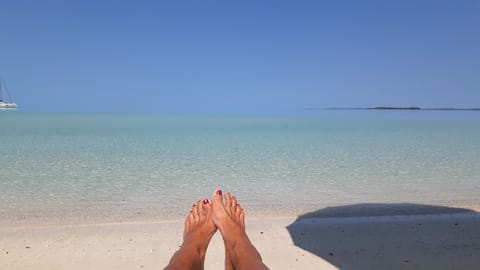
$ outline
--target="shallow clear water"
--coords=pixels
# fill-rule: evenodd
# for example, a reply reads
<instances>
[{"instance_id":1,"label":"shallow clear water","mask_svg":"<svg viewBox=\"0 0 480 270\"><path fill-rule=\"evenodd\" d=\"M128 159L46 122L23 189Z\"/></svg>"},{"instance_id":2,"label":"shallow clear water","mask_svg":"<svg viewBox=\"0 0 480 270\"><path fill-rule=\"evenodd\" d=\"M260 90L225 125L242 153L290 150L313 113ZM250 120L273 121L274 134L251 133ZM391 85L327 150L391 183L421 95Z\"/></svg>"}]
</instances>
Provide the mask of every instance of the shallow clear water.
<instances>
[{"instance_id":1,"label":"shallow clear water","mask_svg":"<svg viewBox=\"0 0 480 270\"><path fill-rule=\"evenodd\" d=\"M141 114L41 114L14 112L0 112L0 223L23 222L115 221L178 218L184 216L195 200L207 198L217 187L235 193L250 216L279 215L295 215L333 205L374 202L401 202L449 205L480 204L480 112L376 111L320 111L308 114L284 116L172 116Z\"/></svg>"}]
</instances>

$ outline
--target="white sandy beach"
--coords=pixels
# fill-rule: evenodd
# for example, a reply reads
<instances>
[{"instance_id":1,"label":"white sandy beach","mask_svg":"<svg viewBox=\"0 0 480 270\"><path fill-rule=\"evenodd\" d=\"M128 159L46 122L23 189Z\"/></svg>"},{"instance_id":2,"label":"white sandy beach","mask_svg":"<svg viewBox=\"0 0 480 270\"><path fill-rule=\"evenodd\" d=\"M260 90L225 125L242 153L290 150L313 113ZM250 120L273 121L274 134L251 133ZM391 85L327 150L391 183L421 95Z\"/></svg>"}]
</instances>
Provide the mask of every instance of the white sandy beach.
<instances>
[{"instance_id":1,"label":"white sandy beach","mask_svg":"<svg viewBox=\"0 0 480 270\"><path fill-rule=\"evenodd\" d=\"M345 270L366 269L477 269L480 264L480 214L473 212L418 215L343 217L316 217L299 220L292 218L258 219L247 220L247 231L252 241L262 255L265 262L271 269L341 269ZM83 269L162 269L180 243L183 227L183 221L47 226L0 227L0 269ZM223 243L218 232L212 240L206 257L206 269L223 269L224 256Z\"/></svg>"},{"instance_id":2,"label":"white sandy beach","mask_svg":"<svg viewBox=\"0 0 480 270\"><path fill-rule=\"evenodd\" d=\"M183 229L183 221L174 221L155 223L133 223L37 227L5 228L0 229L0 269L114 269L118 270L129 269L162 269L167 263L173 253L181 243L181 237ZM273 219L269 220L256 220L247 224L250 237L271 269L335 269L318 257L293 245L288 232L284 227L293 222L293 219ZM223 243L218 231L212 240L208 250L206 260L206 269L223 269L224 257Z\"/></svg>"}]
</instances>

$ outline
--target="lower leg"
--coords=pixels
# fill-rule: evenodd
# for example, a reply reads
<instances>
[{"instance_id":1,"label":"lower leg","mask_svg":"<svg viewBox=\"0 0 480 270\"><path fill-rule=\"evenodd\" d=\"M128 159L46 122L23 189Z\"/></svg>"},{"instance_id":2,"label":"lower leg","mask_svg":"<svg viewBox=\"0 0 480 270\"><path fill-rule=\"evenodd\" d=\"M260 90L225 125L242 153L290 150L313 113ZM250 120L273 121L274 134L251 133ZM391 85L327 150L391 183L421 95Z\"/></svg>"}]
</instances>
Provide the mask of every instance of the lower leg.
<instances>
[{"instance_id":1,"label":"lower leg","mask_svg":"<svg viewBox=\"0 0 480 270\"><path fill-rule=\"evenodd\" d=\"M183 243L179 250L173 255L169 263L165 269L167 270L186 269L195 269L203 270L204 266L205 256L208 245L212 237L216 230L216 228L212 221L211 215L212 215L211 206L209 200L204 200L203 202L199 202L193 206L192 210L185 222L184 237Z\"/></svg>"},{"instance_id":2,"label":"lower leg","mask_svg":"<svg viewBox=\"0 0 480 270\"><path fill-rule=\"evenodd\" d=\"M262 258L247 236L245 229L243 209L237 204L236 198L227 193L225 197L225 204L220 191L218 191L213 196L212 203L213 213L212 217L215 224L221 232L225 244L226 254L226 269L232 269L241 270L245 269L254 270L259 270L268 269L266 265L262 263Z\"/></svg>"},{"instance_id":3,"label":"lower leg","mask_svg":"<svg viewBox=\"0 0 480 270\"><path fill-rule=\"evenodd\" d=\"M232 257L236 255L232 253L232 249L229 245L225 244L225 270L235 270L235 265L233 261L232 262ZM228 207L230 212L232 213L236 213L241 210L240 206L238 205L235 197L233 196L230 197L230 193L229 195L229 200L227 204L226 202L226 207ZM242 218L240 225L243 229L245 229L245 225Z\"/></svg>"}]
</instances>

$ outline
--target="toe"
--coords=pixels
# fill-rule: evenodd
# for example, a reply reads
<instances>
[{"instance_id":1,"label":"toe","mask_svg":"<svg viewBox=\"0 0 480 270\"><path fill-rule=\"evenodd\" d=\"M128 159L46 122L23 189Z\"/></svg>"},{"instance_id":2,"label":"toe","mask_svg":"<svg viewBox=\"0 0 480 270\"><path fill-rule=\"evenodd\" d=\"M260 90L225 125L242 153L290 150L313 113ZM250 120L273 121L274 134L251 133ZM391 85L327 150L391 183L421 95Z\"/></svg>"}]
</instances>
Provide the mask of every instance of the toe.
<instances>
[{"instance_id":1,"label":"toe","mask_svg":"<svg viewBox=\"0 0 480 270\"><path fill-rule=\"evenodd\" d=\"M202 203L202 209L205 214L206 215L210 214L211 210L211 201L207 199L204 199Z\"/></svg>"},{"instance_id":2,"label":"toe","mask_svg":"<svg viewBox=\"0 0 480 270\"><path fill-rule=\"evenodd\" d=\"M191 215L193 220L194 221L198 220L199 216L198 209L198 204L197 204L193 207Z\"/></svg>"},{"instance_id":3,"label":"toe","mask_svg":"<svg viewBox=\"0 0 480 270\"><path fill-rule=\"evenodd\" d=\"M211 203L214 208L216 207L223 206L223 199L222 192L219 188L219 190L217 190L213 193Z\"/></svg>"},{"instance_id":4,"label":"toe","mask_svg":"<svg viewBox=\"0 0 480 270\"><path fill-rule=\"evenodd\" d=\"M204 199L202 202L203 206L206 206L210 204L210 200L208 199Z\"/></svg>"},{"instance_id":5,"label":"toe","mask_svg":"<svg viewBox=\"0 0 480 270\"><path fill-rule=\"evenodd\" d=\"M245 213L242 208L239 215L239 217L242 227L245 227Z\"/></svg>"},{"instance_id":6,"label":"toe","mask_svg":"<svg viewBox=\"0 0 480 270\"><path fill-rule=\"evenodd\" d=\"M197 203L196 208L197 213L199 218L203 217L204 213L202 205L204 204L201 202L199 203Z\"/></svg>"},{"instance_id":7,"label":"toe","mask_svg":"<svg viewBox=\"0 0 480 270\"><path fill-rule=\"evenodd\" d=\"M230 193L228 191L225 196L225 207L227 211L231 212L232 210L231 206L232 204L232 197Z\"/></svg>"},{"instance_id":8,"label":"toe","mask_svg":"<svg viewBox=\"0 0 480 270\"><path fill-rule=\"evenodd\" d=\"M238 203L236 197L234 196L232 196L231 205L230 203L231 212L234 213L235 213L237 206Z\"/></svg>"},{"instance_id":9,"label":"toe","mask_svg":"<svg viewBox=\"0 0 480 270\"><path fill-rule=\"evenodd\" d=\"M235 207L235 214L238 219L240 216L241 211L242 213L242 207L241 209L240 205L237 204Z\"/></svg>"}]
</instances>

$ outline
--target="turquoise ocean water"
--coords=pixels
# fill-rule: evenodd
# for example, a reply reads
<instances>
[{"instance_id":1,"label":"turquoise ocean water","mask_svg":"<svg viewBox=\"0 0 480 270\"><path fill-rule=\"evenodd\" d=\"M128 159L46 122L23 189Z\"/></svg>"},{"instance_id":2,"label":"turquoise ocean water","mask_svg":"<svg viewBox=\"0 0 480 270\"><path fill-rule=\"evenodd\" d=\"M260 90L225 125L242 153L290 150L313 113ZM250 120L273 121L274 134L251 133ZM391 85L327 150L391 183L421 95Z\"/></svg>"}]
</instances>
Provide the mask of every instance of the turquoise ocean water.
<instances>
[{"instance_id":1,"label":"turquoise ocean water","mask_svg":"<svg viewBox=\"0 0 480 270\"><path fill-rule=\"evenodd\" d=\"M209 196L214 189L219 188L235 193L250 216L290 216L331 206L360 203L391 203L400 202L442 205L480 205L480 112L384 111L319 111L305 114L274 116L171 116L148 114L53 114L10 112L0 112L0 224L29 223L161 220L183 218L195 201Z\"/></svg>"}]
</instances>

